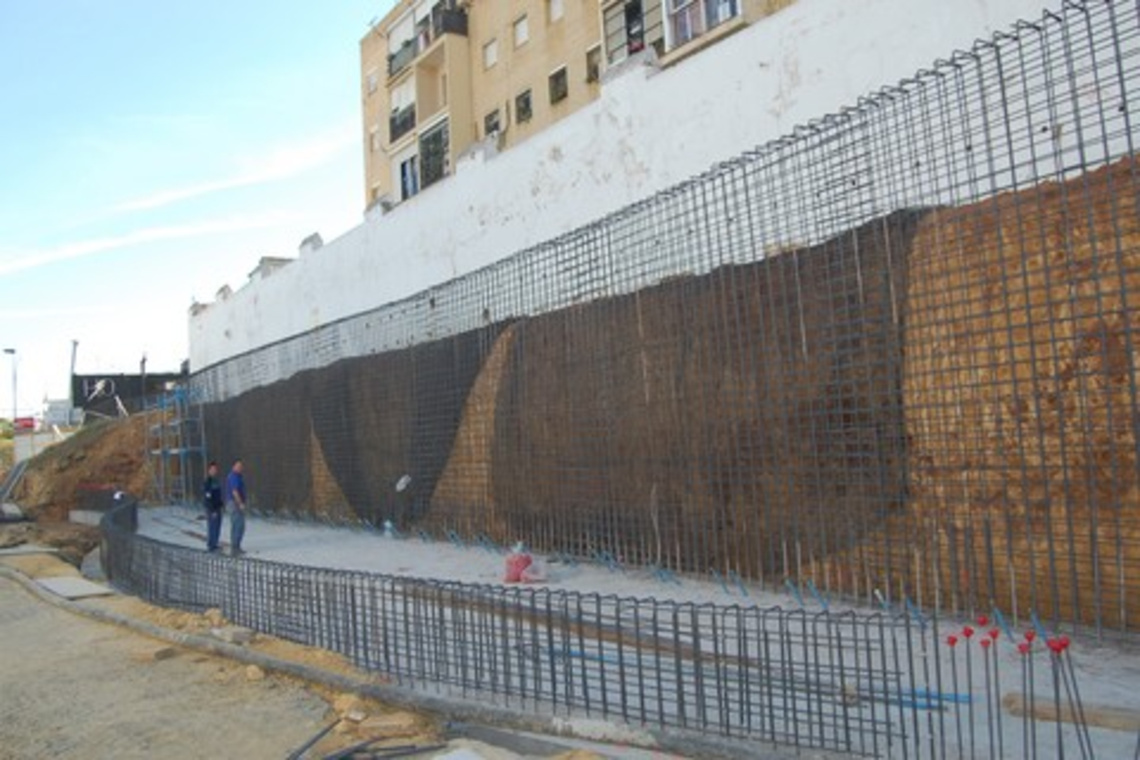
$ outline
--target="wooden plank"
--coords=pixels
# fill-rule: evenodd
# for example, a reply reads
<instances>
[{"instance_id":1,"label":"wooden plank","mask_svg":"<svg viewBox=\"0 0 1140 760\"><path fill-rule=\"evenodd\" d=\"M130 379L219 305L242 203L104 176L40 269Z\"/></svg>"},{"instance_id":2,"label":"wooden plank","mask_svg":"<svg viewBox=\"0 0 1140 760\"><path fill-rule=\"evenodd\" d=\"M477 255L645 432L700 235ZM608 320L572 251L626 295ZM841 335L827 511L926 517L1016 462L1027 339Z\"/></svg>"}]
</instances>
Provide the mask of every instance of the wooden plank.
<instances>
[{"instance_id":1,"label":"wooden plank","mask_svg":"<svg viewBox=\"0 0 1140 760\"><path fill-rule=\"evenodd\" d=\"M1060 722L1076 724L1079 720L1072 706L1065 704L1058 707L1050 697L1033 697L1027 707L1025 695L1019 692L1010 692L1003 696L1002 704L1006 711L1015 716L1029 716L1049 722ZM1085 704L1083 708L1085 719L1088 726L1134 733L1140 730L1140 711L1124 708L1093 704Z\"/></svg>"}]
</instances>

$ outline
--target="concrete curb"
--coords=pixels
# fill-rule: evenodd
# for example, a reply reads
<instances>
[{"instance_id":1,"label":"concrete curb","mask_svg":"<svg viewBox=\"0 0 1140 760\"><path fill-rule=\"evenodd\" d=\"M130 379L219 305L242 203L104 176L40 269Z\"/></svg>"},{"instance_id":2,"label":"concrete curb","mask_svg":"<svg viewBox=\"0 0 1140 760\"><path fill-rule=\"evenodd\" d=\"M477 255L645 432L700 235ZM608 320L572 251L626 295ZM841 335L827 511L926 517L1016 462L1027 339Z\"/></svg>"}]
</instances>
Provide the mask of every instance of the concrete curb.
<instances>
[{"instance_id":1,"label":"concrete curb","mask_svg":"<svg viewBox=\"0 0 1140 760\"><path fill-rule=\"evenodd\" d=\"M192 650L224 657L246 664L256 665L266 671L287 675L404 708L434 713L456 721L600 743L619 744L697 757L730 760L738 758L798 758L802 760L822 760L841 757L833 753L805 751L792 752L762 744L730 740L679 730L640 729L578 715L528 716L506 708L468 702L455 698L431 696L373 678L354 677L279 658L210 637L168 629L149 622L60 597L43 588L33 579L14 569L0 565L0 578L15 582L43 601L67 612L122 627L143 635Z\"/></svg>"}]
</instances>

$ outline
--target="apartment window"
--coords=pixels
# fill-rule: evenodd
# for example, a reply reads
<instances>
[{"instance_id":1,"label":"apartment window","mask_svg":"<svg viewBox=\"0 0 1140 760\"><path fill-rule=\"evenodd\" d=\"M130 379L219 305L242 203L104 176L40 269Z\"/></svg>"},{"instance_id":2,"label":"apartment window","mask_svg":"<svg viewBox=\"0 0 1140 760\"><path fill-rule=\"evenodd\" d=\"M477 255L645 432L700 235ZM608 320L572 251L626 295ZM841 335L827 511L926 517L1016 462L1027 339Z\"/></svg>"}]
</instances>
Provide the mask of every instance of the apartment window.
<instances>
[{"instance_id":1,"label":"apartment window","mask_svg":"<svg viewBox=\"0 0 1140 760\"><path fill-rule=\"evenodd\" d=\"M368 72L366 80L367 93L371 95L378 89L378 75L375 69Z\"/></svg>"},{"instance_id":2,"label":"apartment window","mask_svg":"<svg viewBox=\"0 0 1140 760\"><path fill-rule=\"evenodd\" d=\"M616 3L609 6L603 11L603 23L605 47L608 63L612 65L645 48L645 22L641 0L626 0L626 3ZM682 0L667 0L666 8L672 11L675 5L680 6ZM688 2L695 2L696 0L683 0Z\"/></svg>"},{"instance_id":3,"label":"apartment window","mask_svg":"<svg viewBox=\"0 0 1140 760\"><path fill-rule=\"evenodd\" d=\"M497 39L493 39L483 46L483 61L484 69L488 69L494 66L497 62Z\"/></svg>"},{"instance_id":4,"label":"apartment window","mask_svg":"<svg viewBox=\"0 0 1140 760\"><path fill-rule=\"evenodd\" d=\"M586 83L592 83L600 81L601 71L601 46L595 46L586 52Z\"/></svg>"},{"instance_id":5,"label":"apartment window","mask_svg":"<svg viewBox=\"0 0 1140 760\"><path fill-rule=\"evenodd\" d=\"M704 0L706 8L706 21L709 28L728 21L739 14L739 0Z\"/></svg>"},{"instance_id":6,"label":"apartment window","mask_svg":"<svg viewBox=\"0 0 1140 760\"><path fill-rule=\"evenodd\" d=\"M518 123L523 123L529 121L532 116L532 105L531 90L528 89L515 97L515 118Z\"/></svg>"},{"instance_id":7,"label":"apartment window","mask_svg":"<svg viewBox=\"0 0 1140 760\"><path fill-rule=\"evenodd\" d=\"M499 109L496 109L484 117L484 135L487 136L498 133L501 127L500 122L500 113Z\"/></svg>"},{"instance_id":8,"label":"apartment window","mask_svg":"<svg viewBox=\"0 0 1140 760\"><path fill-rule=\"evenodd\" d=\"M564 66L549 75L548 82L550 102L554 104L566 99L568 95L568 85L567 68Z\"/></svg>"},{"instance_id":9,"label":"apartment window","mask_svg":"<svg viewBox=\"0 0 1140 760\"><path fill-rule=\"evenodd\" d=\"M561 19L564 14L563 0L547 0L547 11L548 23L553 23Z\"/></svg>"},{"instance_id":10,"label":"apartment window","mask_svg":"<svg viewBox=\"0 0 1140 760\"><path fill-rule=\"evenodd\" d=\"M418 156L412 156L400 163L401 200L406 200L416 195L419 191Z\"/></svg>"},{"instance_id":11,"label":"apartment window","mask_svg":"<svg viewBox=\"0 0 1140 760\"><path fill-rule=\"evenodd\" d=\"M421 137L419 145L419 153L422 159L421 164L421 187L425 188L442 179L449 174L449 135L448 124L446 121L429 130Z\"/></svg>"},{"instance_id":12,"label":"apartment window","mask_svg":"<svg viewBox=\"0 0 1140 760\"><path fill-rule=\"evenodd\" d=\"M640 2L627 2L625 9L625 21L628 51L631 55L644 49L644 25L645 21L642 7ZM680 0L671 0L676 3Z\"/></svg>"},{"instance_id":13,"label":"apartment window","mask_svg":"<svg viewBox=\"0 0 1140 760\"><path fill-rule=\"evenodd\" d=\"M380 136L377 128L374 127L370 129L369 136L369 145L371 153L380 150Z\"/></svg>"},{"instance_id":14,"label":"apartment window","mask_svg":"<svg viewBox=\"0 0 1140 760\"><path fill-rule=\"evenodd\" d=\"M527 16L524 15L514 22L513 27L514 44L516 48L521 46L529 40L529 30Z\"/></svg>"},{"instance_id":15,"label":"apartment window","mask_svg":"<svg viewBox=\"0 0 1140 760\"><path fill-rule=\"evenodd\" d=\"M413 130L416 125L416 113L415 104L411 103L398 110L393 110L389 116L389 142L393 143Z\"/></svg>"},{"instance_id":16,"label":"apartment window","mask_svg":"<svg viewBox=\"0 0 1140 760\"><path fill-rule=\"evenodd\" d=\"M672 34L672 43L674 47L682 45L699 36L718 25L731 19L739 14L739 0L669 0L669 21Z\"/></svg>"}]
</instances>

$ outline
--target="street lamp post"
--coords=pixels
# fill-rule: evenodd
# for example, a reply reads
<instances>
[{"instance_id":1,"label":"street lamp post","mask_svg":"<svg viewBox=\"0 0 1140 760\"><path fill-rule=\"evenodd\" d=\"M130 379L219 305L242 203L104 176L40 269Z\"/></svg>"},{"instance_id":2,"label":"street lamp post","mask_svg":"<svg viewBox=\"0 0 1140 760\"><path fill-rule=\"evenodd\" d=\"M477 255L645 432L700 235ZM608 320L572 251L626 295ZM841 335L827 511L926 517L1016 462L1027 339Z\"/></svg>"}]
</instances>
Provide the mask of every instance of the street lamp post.
<instances>
[{"instance_id":1,"label":"street lamp post","mask_svg":"<svg viewBox=\"0 0 1140 760\"><path fill-rule=\"evenodd\" d=\"M16 357L16 348L6 348L2 350L11 357L12 369L12 420L13 430L15 429L17 413L17 380Z\"/></svg>"}]
</instances>

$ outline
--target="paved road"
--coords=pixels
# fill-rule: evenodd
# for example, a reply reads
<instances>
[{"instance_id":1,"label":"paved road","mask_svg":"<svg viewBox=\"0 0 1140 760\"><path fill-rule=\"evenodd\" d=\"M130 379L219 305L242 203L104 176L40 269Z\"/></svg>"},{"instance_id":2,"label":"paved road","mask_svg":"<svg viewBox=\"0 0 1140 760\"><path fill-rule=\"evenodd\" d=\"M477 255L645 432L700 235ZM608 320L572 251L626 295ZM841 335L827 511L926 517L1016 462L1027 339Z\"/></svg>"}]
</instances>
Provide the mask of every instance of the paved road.
<instances>
[{"instance_id":1,"label":"paved road","mask_svg":"<svg viewBox=\"0 0 1140 760\"><path fill-rule=\"evenodd\" d=\"M83 758L281 758L320 729L326 721L327 703L299 684L275 679L248 682L239 664L182 650L173 658L156 660L153 653L167 646L123 629L67 613L35 598L14 582L0 578L0 757L6 760Z\"/></svg>"}]
</instances>

